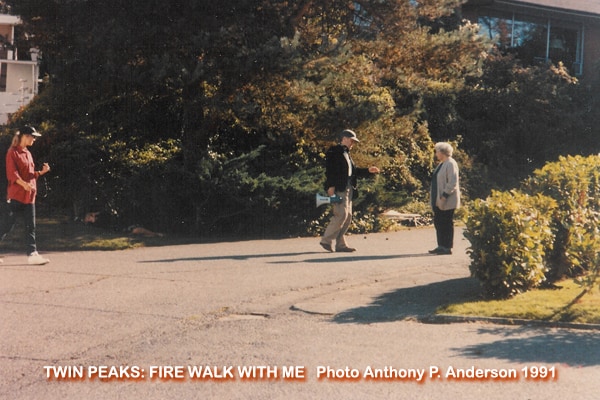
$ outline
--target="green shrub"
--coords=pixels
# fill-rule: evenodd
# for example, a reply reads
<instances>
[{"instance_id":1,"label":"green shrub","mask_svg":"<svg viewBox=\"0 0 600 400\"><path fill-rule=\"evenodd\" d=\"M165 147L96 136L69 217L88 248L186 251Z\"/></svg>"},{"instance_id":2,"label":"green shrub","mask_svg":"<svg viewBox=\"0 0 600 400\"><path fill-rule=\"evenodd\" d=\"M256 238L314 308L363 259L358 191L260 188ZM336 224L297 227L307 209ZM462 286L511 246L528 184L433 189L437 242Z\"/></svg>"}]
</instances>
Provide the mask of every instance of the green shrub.
<instances>
[{"instance_id":1,"label":"green shrub","mask_svg":"<svg viewBox=\"0 0 600 400\"><path fill-rule=\"evenodd\" d=\"M473 202L465 218L466 228L464 235L472 243L467 252L471 259L470 270L473 277L479 279L487 295L496 298L506 298L540 285L545 281L547 250L552 248L554 236L551 227L551 215L556 205L551 198L540 195L532 196L514 190L510 192L494 191L485 201L478 199Z\"/></svg>"},{"instance_id":2,"label":"green shrub","mask_svg":"<svg viewBox=\"0 0 600 400\"><path fill-rule=\"evenodd\" d=\"M551 279L559 279L565 276L577 276L585 273L595 266L596 255L600 250L600 235L598 235L598 217L600 210L600 157L596 156L583 157L579 156L559 157L557 162L549 163L535 172L523 185L525 191L531 194L539 193L553 198L558 206L557 211L554 216L553 227L556 236L553 253L550 258Z\"/></svg>"}]
</instances>

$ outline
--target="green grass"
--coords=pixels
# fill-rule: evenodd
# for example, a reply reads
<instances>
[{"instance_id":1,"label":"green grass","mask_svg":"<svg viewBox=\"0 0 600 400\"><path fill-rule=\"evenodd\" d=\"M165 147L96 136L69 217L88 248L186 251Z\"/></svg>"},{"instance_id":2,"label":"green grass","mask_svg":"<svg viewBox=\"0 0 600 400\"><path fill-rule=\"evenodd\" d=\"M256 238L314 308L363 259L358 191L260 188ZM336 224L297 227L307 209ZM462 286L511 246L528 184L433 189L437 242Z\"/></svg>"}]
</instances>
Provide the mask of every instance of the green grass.
<instances>
[{"instance_id":1,"label":"green grass","mask_svg":"<svg viewBox=\"0 0 600 400\"><path fill-rule=\"evenodd\" d=\"M597 286L571 306L571 302L584 290L581 286L572 280L565 280L557 284L557 288L549 289L538 289L527 292L506 300L469 301L447 305L438 309L436 314L442 314L468 316L508 318L536 320L555 322L565 322L595 324L600 324L600 291Z\"/></svg>"}]
</instances>

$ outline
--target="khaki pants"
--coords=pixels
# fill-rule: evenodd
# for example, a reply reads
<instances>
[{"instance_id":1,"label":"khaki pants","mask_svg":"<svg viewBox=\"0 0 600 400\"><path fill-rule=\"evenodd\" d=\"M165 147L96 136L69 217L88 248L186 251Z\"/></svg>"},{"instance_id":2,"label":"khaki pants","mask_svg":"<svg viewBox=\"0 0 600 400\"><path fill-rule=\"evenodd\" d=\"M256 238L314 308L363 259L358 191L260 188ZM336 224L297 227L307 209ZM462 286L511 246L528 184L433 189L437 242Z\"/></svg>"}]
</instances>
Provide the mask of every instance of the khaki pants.
<instances>
[{"instance_id":1,"label":"khaki pants","mask_svg":"<svg viewBox=\"0 0 600 400\"><path fill-rule=\"evenodd\" d=\"M333 203L333 215L325 232L321 240L321 243L331 245L333 241L337 242L335 246L336 250L341 249L349 247L348 246L345 240L345 235L352 221L352 200L353 192L352 187L349 186L345 191L335 193L343 199L340 203Z\"/></svg>"}]
</instances>

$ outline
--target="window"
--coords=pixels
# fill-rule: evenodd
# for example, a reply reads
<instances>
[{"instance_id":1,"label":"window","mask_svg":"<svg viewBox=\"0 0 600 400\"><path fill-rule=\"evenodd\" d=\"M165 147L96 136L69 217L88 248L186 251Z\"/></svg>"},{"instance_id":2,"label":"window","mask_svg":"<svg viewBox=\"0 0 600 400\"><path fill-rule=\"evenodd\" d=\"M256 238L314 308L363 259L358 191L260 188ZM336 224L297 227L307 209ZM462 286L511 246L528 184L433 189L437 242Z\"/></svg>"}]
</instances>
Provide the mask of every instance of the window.
<instances>
[{"instance_id":1,"label":"window","mask_svg":"<svg viewBox=\"0 0 600 400\"><path fill-rule=\"evenodd\" d=\"M515 53L518 58L524 63L530 65L541 62L551 62L555 63L562 62L571 74L578 75L582 73L583 56L582 52L583 28L576 24L521 15L513 13L513 14L501 14L479 18L478 22L481 28L480 33L495 41L502 50Z\"/></svg>"},{"instance_id":2,"label":"window","mask_svg":"<svg viewBox=\"0 0 600 400\"><path fill-rule=\"evenodd\" d=\"M0 92L6 92L7 84L7 64L5 63L0 63Z\"/></svg>"},{"instance_id":3,"label":"window","mask_svg":"<svg viewBox=\"0 0 600 400\"><path fill-rule=\"evenodd\" d=\"M354 24L359 27L364 28L369 28L373 22L372 18L368 13L362 6L359 2L354 2Z\"/></svg>"}]
</instances>

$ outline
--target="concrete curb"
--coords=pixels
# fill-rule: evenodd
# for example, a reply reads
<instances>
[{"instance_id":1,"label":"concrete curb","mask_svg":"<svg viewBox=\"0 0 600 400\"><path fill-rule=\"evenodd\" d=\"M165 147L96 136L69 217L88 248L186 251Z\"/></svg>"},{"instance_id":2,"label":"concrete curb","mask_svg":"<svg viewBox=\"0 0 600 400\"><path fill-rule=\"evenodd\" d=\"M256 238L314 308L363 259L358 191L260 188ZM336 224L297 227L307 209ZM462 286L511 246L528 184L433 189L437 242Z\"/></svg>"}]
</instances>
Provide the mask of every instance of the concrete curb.
<instances>
[{"instance_id":1,"label":"concrete curb","mask_svg":"<svg viewBox=\"0 0 600 400\"><path fill-rule=\"evenodd\" d=\"M517 325L550 328L562 328L586 330L600 330L600 324L571 323L565 322L546 321L512 318L490 317L463 316L443 314L437 315L429 315L418 319L421 323L436 324L467 323L478 322L486 322L501 325Z\"/></svg>"}]
</instances>

